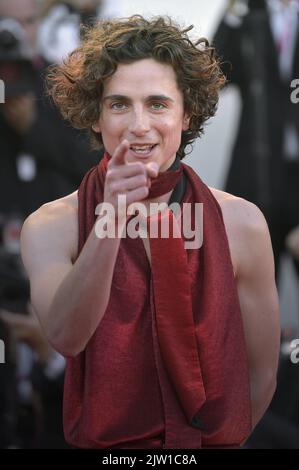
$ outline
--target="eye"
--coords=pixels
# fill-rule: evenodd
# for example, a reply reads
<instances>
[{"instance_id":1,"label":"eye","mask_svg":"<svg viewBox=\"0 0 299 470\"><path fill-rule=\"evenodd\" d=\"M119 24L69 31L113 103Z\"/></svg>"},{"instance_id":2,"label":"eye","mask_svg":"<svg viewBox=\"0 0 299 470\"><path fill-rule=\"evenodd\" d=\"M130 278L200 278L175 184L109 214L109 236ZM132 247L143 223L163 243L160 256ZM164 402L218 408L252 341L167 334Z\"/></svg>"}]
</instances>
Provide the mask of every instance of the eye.
<instances>
[{"instance_id":1,"label":"eye","mask_svg":"<svg viewBox=\"0 0 299 470\"><path fill-rule=\"evenodd\" d=\"M153 102L152 104L151 102L151 107L155 110L161 110L167 107L166 106L164 103L158 102Z\"/></svg>"},{"instance_id":2,"label":"eye","mask_svg":"<svg viewBox=\"0 0 299 470\"><path fill-rule=\"evenodd\" d=\"M111 106L111 109L119 111L127 108L126 104L125 104L121 102L113 102L115 103L111 103L110 108Z\"/></svg>"}]
</instances>

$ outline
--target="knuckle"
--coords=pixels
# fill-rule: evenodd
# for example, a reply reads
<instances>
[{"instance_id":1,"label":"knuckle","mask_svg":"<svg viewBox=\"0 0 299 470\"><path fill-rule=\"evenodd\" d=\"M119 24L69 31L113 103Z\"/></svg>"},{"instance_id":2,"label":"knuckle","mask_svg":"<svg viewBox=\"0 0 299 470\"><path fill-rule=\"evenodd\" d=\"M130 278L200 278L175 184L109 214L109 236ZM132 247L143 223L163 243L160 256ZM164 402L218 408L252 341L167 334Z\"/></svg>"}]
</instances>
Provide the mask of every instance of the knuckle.
<instances>
[{"instance_id":1,"label":"knuckle","mask_svg":"<svg viewBox=\"0 0 299 470\"><path fill-rule=\"evenodd\" d=\"M140 183L143 184L147 184L147 179L145 175L144 174L140 176L139 179Z\"/></svg>"},{"instance_id":2,"label":"knuckle","mask_svg":"<svg viewBox=\"0 0 299 470\"><path fill-rule=\"evenodd\" d=\"M108 181L113 179L113 173L114 173L113 169L112 169L108 167L106 175L106 180L108 180Z\"/></svg>"},{"instance_id":3,"label":"knuckle","mask_svg":"<svg viewBox=\"0 0 299 470\"><path fill-rule=\"evenodd\" d=\"M108 161L107 166L107 172L108 170L113 168L113 162L112 158Z\"/></svg>"},{"instance_id":4,"label":"knuckle","mask_svg":"<svg viewBox=\"0 0 299 470\"><path fill-rule=\"evenodd\" d=\"M114 197L118 192L118 186L115 184L111 184L110 187L110 192Z\"/></svg>"},{"instance_id":5,"label":"knuckle","mask_svg":"<svg viewBox=\"0 0 299 470\"><path fill-rule=\"evenodd\" d=\"M142 196L146 196L148 193L148 187L144 186L140 188L139 189L140 193Z\"/></svg>"},{"instance_id":6,"label":"knuckle","mask_svg":"<svg viewBox=\"0 0 299 470\"><path fill-rule=\"evenodd\" d=\"M135 162L134 165L134 169L136 172L145 174L145 167L143 163L141 162Z\"/></svg>"}]
</instances>

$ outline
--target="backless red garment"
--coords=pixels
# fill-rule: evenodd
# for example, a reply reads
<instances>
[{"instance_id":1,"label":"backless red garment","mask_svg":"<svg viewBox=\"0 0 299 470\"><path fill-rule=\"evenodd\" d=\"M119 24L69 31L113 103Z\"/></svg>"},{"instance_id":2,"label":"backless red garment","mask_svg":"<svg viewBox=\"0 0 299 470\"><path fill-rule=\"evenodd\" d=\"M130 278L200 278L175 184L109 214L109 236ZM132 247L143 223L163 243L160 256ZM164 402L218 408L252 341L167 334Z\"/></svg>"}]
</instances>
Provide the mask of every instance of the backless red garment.
<instances>
[{"instance_id":1,"label":"backless red garment","mask_svg":"<svg viewBox=\"0 0 299 470\"><path fill-rule=\"evenodd\" d=\"M249 436L251 429L251 413L248 368L242 320L227 238L220 207L209 189L189 166L181 164L188 183L182 203L203 202L203 246L199 249L186 249L187 271L181 274L187 276L190 284L194 327L189 339L183 337L184 345L192 351L192 335L195 339L196 364L180 361L180 352L176 346L180 344L172 332L167 338L167 321L171 332L172 318L166 319L163 332L157 328L158 304L165 300L155 298L153 273L141 239L125 238L121 240L114 271L109 303L103 318L84 351L74 358L67 358L64 397L64 428L66 439L72 446L82 448L153 448L194 449L204 447L237 447ZM95 222L95 207L103 200L103 181L100 164L86 174L79 188L79 254ZM194 396L194 406L200 405L195 421L191 422L192 396L184 395L184 381L190 369L197 371L193 392L198 390L198 401ZM173 364L169 364L172 358L165 356L165 341L168 347L173 342ZM171 267L165 274L164 284L171 287L173 271ZM179 376L172 380L175 373L185 375L181 382ZM171 253L172 264L176 262L175 254ZM188 411L188 399L191 403Z\"/></svg>"}]
</instances>

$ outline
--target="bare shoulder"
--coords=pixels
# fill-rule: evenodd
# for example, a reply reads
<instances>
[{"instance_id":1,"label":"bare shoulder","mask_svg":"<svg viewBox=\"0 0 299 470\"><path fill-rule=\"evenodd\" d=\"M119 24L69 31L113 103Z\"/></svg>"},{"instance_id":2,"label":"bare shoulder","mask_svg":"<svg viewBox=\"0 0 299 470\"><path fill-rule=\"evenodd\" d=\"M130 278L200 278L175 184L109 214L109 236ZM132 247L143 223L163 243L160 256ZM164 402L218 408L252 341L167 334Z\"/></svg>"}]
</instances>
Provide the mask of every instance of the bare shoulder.
<instances>
[{"instance_id":1,"label":"bare shoulder","mask_svg":"<svg viewBox=\"0 0 299 470\"><path fill-rule=\"evenodd\" d=\"M244 199L214 188L209 188L219 204L221 208L224 222L229 243L230 250L235 273L239 271L242 266L246 263L248 254L252 257L264 248L271 251L272 249L267 223L263 214L259 208L254 204Z\"/></svg>"},{"instance_id":2,"label":"bare shoulder","mask_svg":"<svg viewBox=\"0 0 299 470\"><path fill-rule=\"evenodd\" d=\"M221 208L225 224L227 229L234 228L239 229L251 227L254 228L265 228L267 225L263 214L259 208L254 204L245 199L238 197L226 192L213 188L209 188L219 204Z\"/></svg>"},{"instance_id":3,"label":"bare shoulder","mask_svg":"<svg viewBox=\"0 0 299 470\"><path fill-rule=\"evenodd\" d=\"M26 219L23 225L21 236L22 252L29 250L32 256L32 249L57 244L67 252L72 259L76 256L78 235L78 212L77 191L60 199L49 202L43 205Z\"/></svg>"}]
</instances>

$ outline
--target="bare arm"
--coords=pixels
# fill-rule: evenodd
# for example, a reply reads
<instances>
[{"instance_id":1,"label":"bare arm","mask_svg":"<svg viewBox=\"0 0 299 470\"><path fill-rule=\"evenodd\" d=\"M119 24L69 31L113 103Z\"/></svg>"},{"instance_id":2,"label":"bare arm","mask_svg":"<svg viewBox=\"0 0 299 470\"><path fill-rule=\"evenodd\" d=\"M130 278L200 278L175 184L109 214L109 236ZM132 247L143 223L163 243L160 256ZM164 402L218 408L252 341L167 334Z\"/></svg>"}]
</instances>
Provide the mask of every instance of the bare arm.
<instances>
[{"instance_id":1,"label":"bare arm","mask_svg":"<svg viewBox=\"0 0 299 470\"><path fill-rule=\"evenodd\" d=\"M92 230L78 258L74 262L77 233L77 211L61 199L51 204L46 205L27 219L23 227L21 241L22 257L30 279L32 304L49 341L55 349L65 356L74 356L83 350L103 317L109 300L114 267L119 247L120 238L97 237L94 230ZM103 200L115 205L118 194L127 194L127 204L143 199L148 193L148 183L146 175L157 175L157 169L148 169L142 164L125 164L124 155L128 148L126 144L119 147L116 154L112 158L108 168Z\"/></svg>"},{"instance_id":2,"label":"bare arm","mask_svg":"<svg viewBox=\"0 0 299 470\"><path fill-rule=\"evenodd\" d=\"M64 203L57 203L49 207L44 207L27 219L23 227L21 243L23 260L30 279L32 304L47 337L52 346L62 354L66 356L73 356L79 353L85 346L101 319L107 306L114 266L119 244L119 239L98 239L93 230L76 262L72 264L71 255L69 247L70 237L69 228L64 224L74 225L73 217L66 212L70 209L60 207Z\"/></svg>"},{"instance_id":3,"label":"bare arm","mask_svg":"<svg viewBox=\"0 0 299 470\"><path fill-rule=\"evenodd\" d=\"M270 403L276 387L276 378L280 345L280 329L278 297L275 283L273 254L267 224L262 214L257 207L246 201L238 199L239 209L237 215L241 221L237 247L237 257L238 261L237 268L237 283L248 355L251 390L252 414L252 423L254 428L263 415Z\"/></svg>"}]
</instances>

